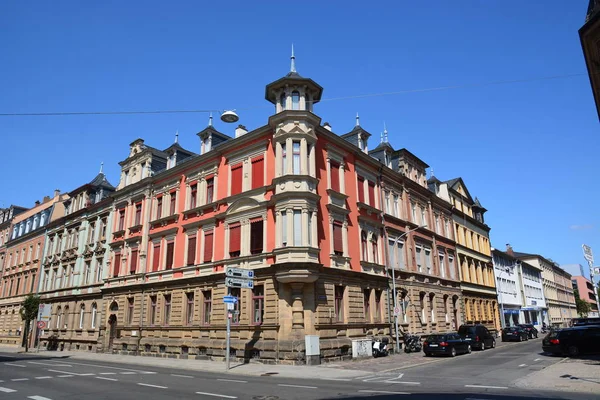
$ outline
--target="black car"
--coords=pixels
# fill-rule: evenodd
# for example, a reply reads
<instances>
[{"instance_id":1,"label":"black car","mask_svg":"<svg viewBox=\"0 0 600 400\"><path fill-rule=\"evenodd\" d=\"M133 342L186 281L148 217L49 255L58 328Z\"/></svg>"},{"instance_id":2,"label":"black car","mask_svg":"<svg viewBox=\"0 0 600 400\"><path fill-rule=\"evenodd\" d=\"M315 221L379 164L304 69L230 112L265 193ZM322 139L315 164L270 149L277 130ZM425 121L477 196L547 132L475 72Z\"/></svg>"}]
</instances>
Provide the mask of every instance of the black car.
<instances>
[{"instance_id":1,"label":"black car","mask_svg":"<svg viewBox=\"0 0 600 400\"><path fill-rule=\"evenodd\" d=\"M581 326L577 327L569 328L553 331L544 338L542 342L542 348L544 352L560 355L577 356L581 354L600 353L600 326Z\"/></svg>"},{"instance_id":2,"label":"black car","mask_svg":"<svg viewBox=\"0 0 600 400\"><path fill-rule=\"evenodd\" d=\"M425 356L438 355L447 355L454 357L458 354L471 353L471 345L456 333L450 333L446 334L439 334L429 335L425 340L423 344L423 349Z\"/></svg>"},{"instance_id":3,"label":"black car","mask_svg":"<svg viewBox=\"0 0 600 400\"><path fill-rule=\"evenodd\" d=\"M528 335L530 339L537 338L538 336L538 331L533 324L521 324L517 326L519 326L525 329L528 333Z\"/></svg>"},{"instance_id":4,"label":"black car","mask_svg":"<svg viewBox=\"0 0 600 400\"><path fill-rule=\"evenodd\" d=\"M495 348L496 344L495 339L489 331L484 325L478 324L466 324L459 327L458 334L466 341L470 343L473 349L485 350L485 348Z\"/></svg>"},{"instance_id":5,"label":"black car","mask_svg":"<svg viewBox=\"0 0 600 400\"><path fill-rule=\"evenodd\" d=\"M502 342L509 341L519 341L519 342L528 340L530 334L525 329L519 326L515 326L511 327L507 327L502 330Z\"/></svg>"}]
</instances>

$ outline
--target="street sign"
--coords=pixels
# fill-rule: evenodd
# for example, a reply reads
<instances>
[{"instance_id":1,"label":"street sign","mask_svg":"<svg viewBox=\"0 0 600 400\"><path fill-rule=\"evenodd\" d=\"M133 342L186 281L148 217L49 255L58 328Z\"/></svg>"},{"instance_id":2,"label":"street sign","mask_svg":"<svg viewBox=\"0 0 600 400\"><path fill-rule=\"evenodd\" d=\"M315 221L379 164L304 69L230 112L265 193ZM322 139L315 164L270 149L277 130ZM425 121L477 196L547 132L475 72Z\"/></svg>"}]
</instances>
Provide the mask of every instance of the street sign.
<instances>
[{"instance_id":1,"label":"street sign","mask_svg":"<svg viewBox=\"0 0 600 400\"><path fill-rule=\"evenodd\" d=\"M228 277L246 279L254 279L254 271L240 268L231 267L227 267L226 272L226 276Z\"/></svg>"},{"instance_id":2,"label":"street sign","mask_svg":"<svg viewBox=\"0 0 600 400\"><path fill-rule=\"evenodd\" d=\"M224 296L223 301L224 299L224 303L228 303L234 304L238 302L238 298L234 296L232 296L226 295L228 296Z\"/></svg>"},{"instance_id":3,"label":"street sign","mask_svg":"<svg viewBox=\"0 0 600 400\"><path fill-rule=\"evenodd\" d=\"M594 260L592 250L590 246L584 244L582 247L584 253L584 257L589 263L593 264Z\"/></svg>"},{"instance_id":4,"label":"street sign","mask_svg":"<svg viewBox=\"0 0 600 400\"><path fill-rule=\"evenodd\" d=\"M40 329L45 329L46 327L46 322L44 321L38 321L37 326Z\"/></svg>"},{"instance_id":5,"label":"street sign","mask_svg":"<svg viewBox=\"0 0 600 400\"><path fill-rule=\"evenodd\" d=\"M401 307L396 306L394 309L394 314L395 316L399 316L401 311L400 308Z\"/></svg>"},{"instance_id":6,"label":"street sign","mask_svg":"<svg viewBox=\"0 0 600 400\"><path fill-rule=\"evenodd\" d=\"M600 275L600 267L594 267L594 274L596 275Z\"/></svg>"},{"instance_id":7,"label":"street sign","mask_svg":"<svg viewBox=\"0 0 600 400\"><path fill-rule=\"evenodd\" d=\"M226 303L227 307L227 311L228 310L230 311L235 309L235 304L233 303Z\"/></svg>"},{"instance_id":8,"label":"street sign","mask_svg":"<svg viewBox=\"0 0 600 400\"><path fill-rule=\"evenodd\" d=\"M233 288L240 288L253 289L254 287L254 283L252 280L226 277L225 281L226 287Z\"/></svg>"},{"instance_id":9,"label":"street sign","mask_svg":"<svg viewBox=\"0 0 600 400\"><path fill-rule=\"evenodd\" d=\"M39 305L38 316L38 321L44 321L47 327L50 323L51 313L51 305L47 304L41 304Z\"/></svg>"}]
</instances>

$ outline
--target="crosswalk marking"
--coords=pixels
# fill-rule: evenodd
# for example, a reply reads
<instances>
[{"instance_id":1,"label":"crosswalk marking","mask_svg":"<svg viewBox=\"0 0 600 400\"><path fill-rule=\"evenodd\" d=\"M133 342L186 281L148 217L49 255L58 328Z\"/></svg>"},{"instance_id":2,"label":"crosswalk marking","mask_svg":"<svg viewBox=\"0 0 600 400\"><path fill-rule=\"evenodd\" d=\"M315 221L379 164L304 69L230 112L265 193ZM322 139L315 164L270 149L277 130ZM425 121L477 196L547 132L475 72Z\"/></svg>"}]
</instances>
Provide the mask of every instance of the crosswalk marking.
<instances>
[{"instance_id":1,"label":"crosswalk marking","mask_svg":"<svg viewBox=\"0 0 600 400\"><path fill-rule=\"evenodd\" d=\"M27 381L30 379L28 378L14 378L16 379L11 379L11 381Z\"/></svg>"},{"instance_id":2,"label":"crosswalk marking","mask_svg":"<svg viewBox=\"0 0 600 400\"><path fill-rule=\"evenodd\" d=\"M35 395L33 396L28 396L29 399L36 400L53 400L46 397Z\"/></svg>"},{"instance_id":3,"label":"crosswalk marking","mask_svg":"<svg viewBox=\"0 0 600 400\"><path fill-rule=\"evenodd\" d=\"M0 392L9 393L16 392L16 390L4 387L0 387Z\"/></svg>"}]
</instances>

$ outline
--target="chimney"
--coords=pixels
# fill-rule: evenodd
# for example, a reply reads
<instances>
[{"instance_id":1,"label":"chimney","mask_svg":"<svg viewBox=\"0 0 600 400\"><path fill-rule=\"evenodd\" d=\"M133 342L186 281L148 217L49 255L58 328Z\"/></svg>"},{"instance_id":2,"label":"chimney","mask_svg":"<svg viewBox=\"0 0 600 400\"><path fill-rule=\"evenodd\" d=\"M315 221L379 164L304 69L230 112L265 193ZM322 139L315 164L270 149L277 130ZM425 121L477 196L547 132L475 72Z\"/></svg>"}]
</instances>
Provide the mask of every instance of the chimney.
<instances>
[{"instance_id":1,"label":"chimney","mask_svg":"<svg viewBox=\"0 0 600 400\"><path fill-rule=\"evenodd\" d=\"M44 196L43 200L41 201L44 203L48 202L49 200L50 202L50 197L48 196Z\"/></svg>"},{"instance_id":2,"label":"chimney","mask_svg":"<svg viewBox=\"0 0 600 400\"><path fill-rule=\"evenodd\" d=\"M235 137L237 138L247 133L249 133L248 132L247 128L243 125L240 124L235 130Z\"/></svg>"},{"instance_id":3,"label":"chimney","mask_svg":"<svg viewBox=\"0 0 600 400\"><path fill-rule=\"evenodd\" d=\"M60 195L60 189L55 189L54 194L53 198L54 197L56 197Z\"/></svg>"},{"instance_id":4,"label":"chimney","mask_svg":"<svg viewBox=\"0 0 600 400\"><path fill-rule=\"evenodd\" d=\"M323 125L324 128L330 131L332 131L332 129L331 125L327 122L326 121Z\"/></svg>"},{"instance_id":5,"label":"chimney","mask_svg":"<svg viewBox=\"0 0 600 400\"><path fill-rule=\"evenodd\" d=\"M38 206L42 203L38 200L35 201L35 206Z\"/></svg>"},{"instance_id":6,"label":"chimney","mask_svg":"<svg viewBox=\"0 0 600 400\"><path fill-rule=\"evenodd\" d=\"M510 256L514 256L514 254L513 249L511 245L507 243L506 246L506 253L510 255Z\"/></svg>"}]
</instances>

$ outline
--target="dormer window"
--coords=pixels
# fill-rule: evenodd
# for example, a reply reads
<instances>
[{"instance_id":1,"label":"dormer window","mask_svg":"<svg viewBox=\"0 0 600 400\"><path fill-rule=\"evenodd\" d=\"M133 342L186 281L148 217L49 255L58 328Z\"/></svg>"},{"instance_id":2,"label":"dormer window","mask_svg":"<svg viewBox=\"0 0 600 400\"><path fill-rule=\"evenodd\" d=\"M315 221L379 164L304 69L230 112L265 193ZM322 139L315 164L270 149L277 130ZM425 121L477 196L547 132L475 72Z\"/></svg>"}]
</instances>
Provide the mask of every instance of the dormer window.
<instances>
[{"instance_id":1,"label":"dormer window","mask_svg":"<svg viewBox=\"0 0 600 400\"><path fill-rule=\"evenodd\" d=\"M285 93L282 93L280 97L280 102L282 111L286 110L286 97Z\"/></svg>"},{"instance_id":2,"label":"dormer window","mask_svg":"<svg viewBox=\"0 0 600 400\"><path fill-rule=\"evenodd\" d=\"M204 153L206 153L210 151L211 149L211 139L210 135L203 139Z\"/></svg>"},{"instance_id":3,"label":"dormer window","mask_svg":"<svg viewBox=\"0 0 600 400\"><path fill-rule=\"evenodd\" d=\"M299 110L300 108L300 93L297 91L293 91L292 94L292 110Z\"/></svg>"}]
</instances>

